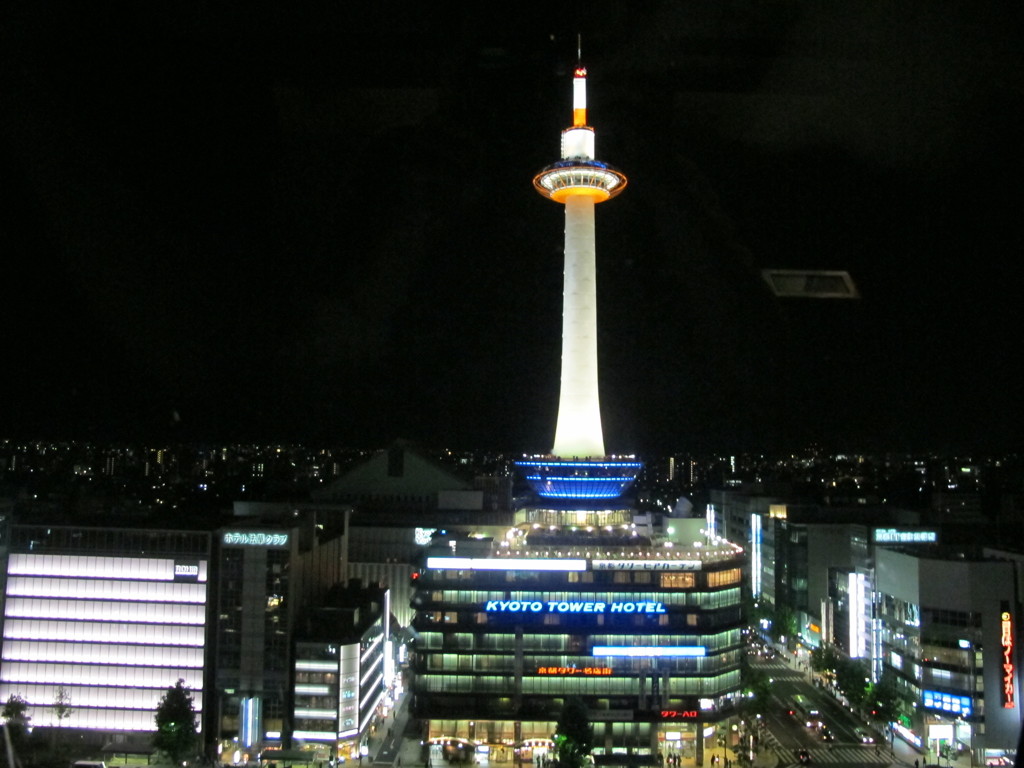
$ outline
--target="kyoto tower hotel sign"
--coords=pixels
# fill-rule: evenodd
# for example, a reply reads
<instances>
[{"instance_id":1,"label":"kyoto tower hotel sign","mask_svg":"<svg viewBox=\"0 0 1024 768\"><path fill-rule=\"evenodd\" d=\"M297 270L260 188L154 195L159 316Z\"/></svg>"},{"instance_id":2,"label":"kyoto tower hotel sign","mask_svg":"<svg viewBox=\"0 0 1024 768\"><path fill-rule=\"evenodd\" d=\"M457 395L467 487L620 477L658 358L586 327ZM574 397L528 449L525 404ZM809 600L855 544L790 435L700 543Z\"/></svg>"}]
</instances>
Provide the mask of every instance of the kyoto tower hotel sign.
<instances>
[{"instance_id":1,"label":"kyoto tower hotel sign","mask_svg":"<svg viewBox=\"0 0 1024 768\"><path fill-rule=\"evenodd\" d=\"M599 397L597 358L596 258L594 217L595 205L619 194L627 185L626 175L595 158L595 130L587 124L586 93L586 69L578 64L573 77L573 125L561 132L561 159L540 171L532 180L538 193L565 206L563 319L560 397L552 459L518 461L533 489L542 497L568 499L616 499L633 481L642 464L632 461L616 461L605 456Z\"/></svg>"}]
</instances>

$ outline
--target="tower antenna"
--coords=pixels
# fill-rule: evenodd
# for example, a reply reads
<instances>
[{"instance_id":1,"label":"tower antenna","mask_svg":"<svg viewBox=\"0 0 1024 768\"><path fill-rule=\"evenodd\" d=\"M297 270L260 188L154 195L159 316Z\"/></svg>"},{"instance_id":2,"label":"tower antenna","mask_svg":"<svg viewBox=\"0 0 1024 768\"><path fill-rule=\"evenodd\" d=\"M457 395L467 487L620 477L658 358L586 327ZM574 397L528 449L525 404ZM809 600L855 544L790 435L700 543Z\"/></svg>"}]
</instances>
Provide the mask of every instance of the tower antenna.
<instances>
[{"instance_id":1,"label":"tower antenna","mask_svg":"<svg viewBox=\"0 0 1024 768\"><path fill-rule=\"evenodd\" d=\"M581 35L579 32L577 35L577 62L580 63L582 62L581 43Z\"/></svg>"}]
</instances>

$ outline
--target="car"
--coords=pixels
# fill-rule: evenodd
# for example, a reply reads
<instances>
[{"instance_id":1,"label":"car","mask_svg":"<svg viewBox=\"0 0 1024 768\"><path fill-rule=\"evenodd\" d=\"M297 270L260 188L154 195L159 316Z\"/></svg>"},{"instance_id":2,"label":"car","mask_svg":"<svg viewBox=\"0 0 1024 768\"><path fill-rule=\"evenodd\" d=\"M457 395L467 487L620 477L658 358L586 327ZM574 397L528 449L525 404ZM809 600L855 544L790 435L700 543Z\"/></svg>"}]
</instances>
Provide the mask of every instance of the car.
<instances>
[{"instance_id":1,"label":"car","mask_svg":"<svg viewBox=\"0 0 1024 768\"><path fill-rule=\"evenodd\" d=\"M828 726L823 724L820 728L820 733L821 737L824 741L831 742L835 740L834 734Z\"/></svg>"},{"instance_id":2,"label":"car","mask_svg":"<svg viewBox=\"0 0 1024 768\"><path fill-rule=\"evenodd\" d=\"M796 751L796 757L799 763L805 765L809 764L811 761L811 757L809 751L806 749L800 749Z\"/></svg>"},{"instance_id":3,"label":"car","mask_svg":"<svg viewBox=\"0 0 1024 768\"><path fill-rule=\"evenodd\" d=\"M866 744L872 744L875 740L871 733L869 733L865 728L858 727L853 729L858 740Z\"/></svg>"}]
</instances>

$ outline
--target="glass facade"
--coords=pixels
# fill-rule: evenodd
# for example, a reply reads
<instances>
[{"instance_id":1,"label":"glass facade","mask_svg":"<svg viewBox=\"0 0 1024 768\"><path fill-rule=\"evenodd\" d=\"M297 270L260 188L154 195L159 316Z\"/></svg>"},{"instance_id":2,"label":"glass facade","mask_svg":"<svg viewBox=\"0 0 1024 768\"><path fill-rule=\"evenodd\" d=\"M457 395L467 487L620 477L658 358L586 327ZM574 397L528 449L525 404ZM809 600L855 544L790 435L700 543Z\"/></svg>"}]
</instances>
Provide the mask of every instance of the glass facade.
<instances>
[{"instance_id":1,"label":"glass facade","mask_svg":"<svg viewBox=\"0 0 1024 768\"><path fill-rule=\"evenodd\" d=\"M740 687L744 619L742 601L744 557L737 548L709 540L704 560L664 560L664 551L648 554L651 544L601 553L610 560L584 559L584 570L519 570L515 558L499 559L500 542L489 567L443 568L453 542L437 541L428 551L430 566L417 576L414 599L416 632L414 713L429 720L429 737L436 742L465 741L522 750L528 741L549 739L566 697L583 697L598 735L595 755L610 754L621 748L654 754L661 721L670 718L676 731L682 713L695 729L698 723L712 723L729 716ZM524 558L531 554L520 545Z\"/></svg>"},{"instance_id":2,"label":"glass facade","mask_svg":"<svg viewBox=\"0 0 1024 768\"><path fill-rule=\"evenodd\" d=\"M233 531L221 531L216 609L215 680L219 698L219 736L232 746L250 750L269 743L279 746L287 720L291 650L290 643L292 601L290 601L292 548L296 539L286 531L263 531L243 534Z\"/></svg>"}]
</instances>

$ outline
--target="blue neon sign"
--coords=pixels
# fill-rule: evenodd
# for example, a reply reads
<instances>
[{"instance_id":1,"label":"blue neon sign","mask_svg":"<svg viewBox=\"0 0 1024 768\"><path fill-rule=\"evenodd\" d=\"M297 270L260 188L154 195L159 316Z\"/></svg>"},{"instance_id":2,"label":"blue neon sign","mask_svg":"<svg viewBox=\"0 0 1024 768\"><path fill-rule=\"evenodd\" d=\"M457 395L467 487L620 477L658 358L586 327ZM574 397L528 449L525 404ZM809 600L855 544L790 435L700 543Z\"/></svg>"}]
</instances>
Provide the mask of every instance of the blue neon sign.
<instances>
[{"instance_id":1,"label":"blue neon sign","mask_svg":"<svg viewBox=\"0 0 1024 768\"><path fill-rule=\"evenodd\" d=\"M633 657L702 657L706 655L706 647L700 646L594 646L592 650L592 656Z\"/></svg>"},{"instance_id":2,"label":"blue neon sign","mask_svg":"<svg viewBox=\"0 0 1024 768\"><path fill-rule=\"evenodd\" d=\"M923 690L924 707L937 709L966 717L972 715L972 697L946 693L932 690Z\"/></svg>"}]
</instances>

